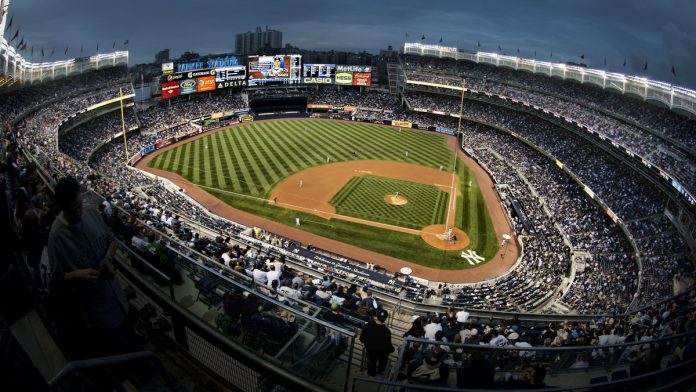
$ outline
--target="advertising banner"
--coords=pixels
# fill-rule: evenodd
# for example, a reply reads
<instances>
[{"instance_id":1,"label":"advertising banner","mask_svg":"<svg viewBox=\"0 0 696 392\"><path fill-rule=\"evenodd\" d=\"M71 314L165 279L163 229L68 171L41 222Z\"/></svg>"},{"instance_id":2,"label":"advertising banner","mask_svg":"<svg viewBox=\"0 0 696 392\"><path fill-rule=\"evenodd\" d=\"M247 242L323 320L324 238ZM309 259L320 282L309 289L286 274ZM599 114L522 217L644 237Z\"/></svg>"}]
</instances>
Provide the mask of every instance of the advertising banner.
<instances>
[{"instance_id":1,"label":"advertising banner","mask_svg":"<svg viewBox=\"0 0 696 392\"><path fill-rule=\"evenodd\" d=\"M408 128L412 128L412 125L414 125L410 122L406 122L402 121L392 120L391 125L399 127Z\"/></svg>"},{"instance_id":2,"label":"advertising banner","mask_svg":"<svg viewBox=\"0 0 696 392\"><path fill-rule=\"evenodd\" d=\"M156 145L156 149L159 149L169 145L173 143L174 141L174 137L171 137L171 138L161 141L157 142Z\"/></svg>"},{"instance_id":3,"label":"advertising banner","mask_svg":"<svg viewBox=\"0 0 696 392\"><path fill-rule=\"evenodd\" d=\"M165 74L169 74L173 73L174 69L174 63L172 62L162 63L162 73Z\"/></svg>"},{"instance_id":4,"label":"advertising banner","mask_svg":"<svg viewBox=\"0 0 696 392\"><path fill-rule=\"evenodd\" d=\"M352 75L353 80L352 81L352 85L357 86L371 86L372 74L368 72L354 72Z\"/></svg>"},{"instance_id":5,"label":"advertising banner","mask_svg":"<svg viewBox=\"0 0 696 392\"><path fill-rule=\"evenodd\" d=\"M333 84L334 82L334 78L328 77L303 77L302 82L305 84Z\"/></svg>"},{"instance_id":6,"label":"advertising banner","mask_svg":"<svg viewBox=\"0 0 696 392\"><path fill-rule=\"evenodd\" d=\"M338 85L352 85L353 79L353 73L351 72L337 72L335 78L335 83Z\"/></svg>"},{"instance_id":7,"label":"advertising banner","mask_svg":"<svg viewBox=\"0 0 696 392\"><path fill-rule=\"evenodd\" d=\"M195 79L184 79L186 80L182 80L179 82L179 86L180 94L182 95L194 93L197 91L197 84Z\"/></svg>"},{"instance_id":8,"label":"advertising banner","mask_svg":"<svg viewBox=\"0 0 696 392\"><path fill-rule=\"evenodd\" d=\"M198 77L196 80L197 85L196 90L198 92L203 92L215 90L216 86L215 80L215 76L206 76L204 77Z\"/></svg>"}]
</instances>

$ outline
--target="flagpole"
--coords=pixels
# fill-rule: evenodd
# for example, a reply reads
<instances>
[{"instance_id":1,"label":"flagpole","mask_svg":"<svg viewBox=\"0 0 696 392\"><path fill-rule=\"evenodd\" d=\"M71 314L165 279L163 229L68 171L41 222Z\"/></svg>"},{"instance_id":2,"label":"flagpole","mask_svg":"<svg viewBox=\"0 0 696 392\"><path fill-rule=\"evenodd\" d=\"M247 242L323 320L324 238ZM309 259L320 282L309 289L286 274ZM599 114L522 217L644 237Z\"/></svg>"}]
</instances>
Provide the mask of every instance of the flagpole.
<instances>
[{"instance_id":1,"label":"flagpole","mask_svg":"<svg viewBox=\"0 0 696 392\"><path fill-rule=\"evenodd\" d=\"M123 95L122 88L119 88L120 100L121 117L122 123L123 139L125 155L125 161L127 165L129 158L127 143L126 132L123 103Z\"/></svg>"}]
</instances>

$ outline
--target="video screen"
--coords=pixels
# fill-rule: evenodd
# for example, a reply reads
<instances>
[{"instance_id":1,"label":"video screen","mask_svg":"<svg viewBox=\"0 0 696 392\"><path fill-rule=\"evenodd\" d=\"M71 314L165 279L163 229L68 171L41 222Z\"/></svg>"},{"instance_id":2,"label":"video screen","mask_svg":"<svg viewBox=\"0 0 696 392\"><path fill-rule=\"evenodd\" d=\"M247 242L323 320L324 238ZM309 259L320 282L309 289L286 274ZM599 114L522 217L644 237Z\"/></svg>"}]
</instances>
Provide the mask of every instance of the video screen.
<instances>
[{"instance_id":1,"label":"video screen","mask_svg":"<svg viewBox=\"0 0 696 392\"><path fill-rule=\"evenodd\" d=\"M249 56L248 71L248 80L250 86L262 85L271 83L276 84L290 84L299 83L301 70L301 55L276 55L274 56Z\"/></svg>"}]
</instances>

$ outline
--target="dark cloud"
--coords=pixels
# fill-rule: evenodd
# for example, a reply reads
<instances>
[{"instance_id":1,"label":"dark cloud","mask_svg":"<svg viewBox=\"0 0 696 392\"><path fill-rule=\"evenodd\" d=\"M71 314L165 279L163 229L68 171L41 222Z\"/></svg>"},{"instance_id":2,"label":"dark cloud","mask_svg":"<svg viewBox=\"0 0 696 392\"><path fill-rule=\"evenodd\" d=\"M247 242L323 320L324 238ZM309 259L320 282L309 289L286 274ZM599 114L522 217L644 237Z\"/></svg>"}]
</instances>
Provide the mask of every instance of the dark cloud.
<instances>
[{"instance_id":1,"label":"dark cloud","mask_svg":"<svg viewBox=\"0 0 696 392\"><path fill-rule=\"evenodd\" d=\"M130 40L131 63L151 61L156 51L168 47L175 56L188 50L204 53L233 51L235 33L266 25L284 32L284 42L308 49L327 49L375 52L389 45L402 46L407 32L411 41L419 41L423 33L428 43L437 43L443 36L443 44L472 49L481 41L482 50L495 51L500 44L506 53L514 55L519 47L522 55L531 57L536 49L539 59L548 60L552 50L554 61L580 61L580 54L586 54L585 63L603 69L603 58L607 58L607 70L645 75L656 79L696 88L696 2L689 0L657 0L645 1L623 0L579 0L567 1L545 0L448 1L434 0L426 2L412 0L394 1L270 1L266 2L217 0L180 1L148 0L91 1L81 0L17 0L9 7L30 46L50 50L56 47L56 59L70 45L70 56L79 53L80 44L85 46L85 53L93 53L98 42L102 51L110 49L115 40L120 48L126 39ZM678 71L676 80L670 73L673 64ZM648 72L642 71L646 58L649 63ZM627 68L621 65L627 57Z\"/></svg>"}]
</instances>

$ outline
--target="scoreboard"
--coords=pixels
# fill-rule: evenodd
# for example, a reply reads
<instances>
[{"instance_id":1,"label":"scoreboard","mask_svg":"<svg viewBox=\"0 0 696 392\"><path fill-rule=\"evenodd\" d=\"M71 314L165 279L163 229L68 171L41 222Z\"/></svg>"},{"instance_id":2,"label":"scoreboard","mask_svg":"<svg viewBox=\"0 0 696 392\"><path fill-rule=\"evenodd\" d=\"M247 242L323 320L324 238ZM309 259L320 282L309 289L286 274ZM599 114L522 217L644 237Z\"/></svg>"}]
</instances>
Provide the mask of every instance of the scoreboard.
<instances>
[{"instance_id":1,"label":"scoreboard","mask_svg":"<svg viewBox=\"0 0 696 392\"><path fill-rule=\"evenodd\" d=\"M302 72L302 81L306 84L331 84L353 86L371 86L372 76L372 66L366 66L347 65L327 64L304 64Z\"/></svg>"},{"instance_id":2,"label":"scoreboard","mask_svg":"<svg viewBox=\"0 0 696 392\"><path fill-rule=\"evenodd\" d=\"M296 84L301 82L301 55L285 55L263 56L254 55L256 56L249 56L248 63L248 80L249 86L257 86L269 84Z\"/></svg>"},{"instance_id":3,"label":"scoreboard","mask_svg":"<svg viewBox=\"0 0 696 392\"><path fill-rule=\"evenodd\" d=\"M302 74L303 83L308 84L334 84L336 72L336 64L304 64Z\"/></svg>"}]
</instances>

